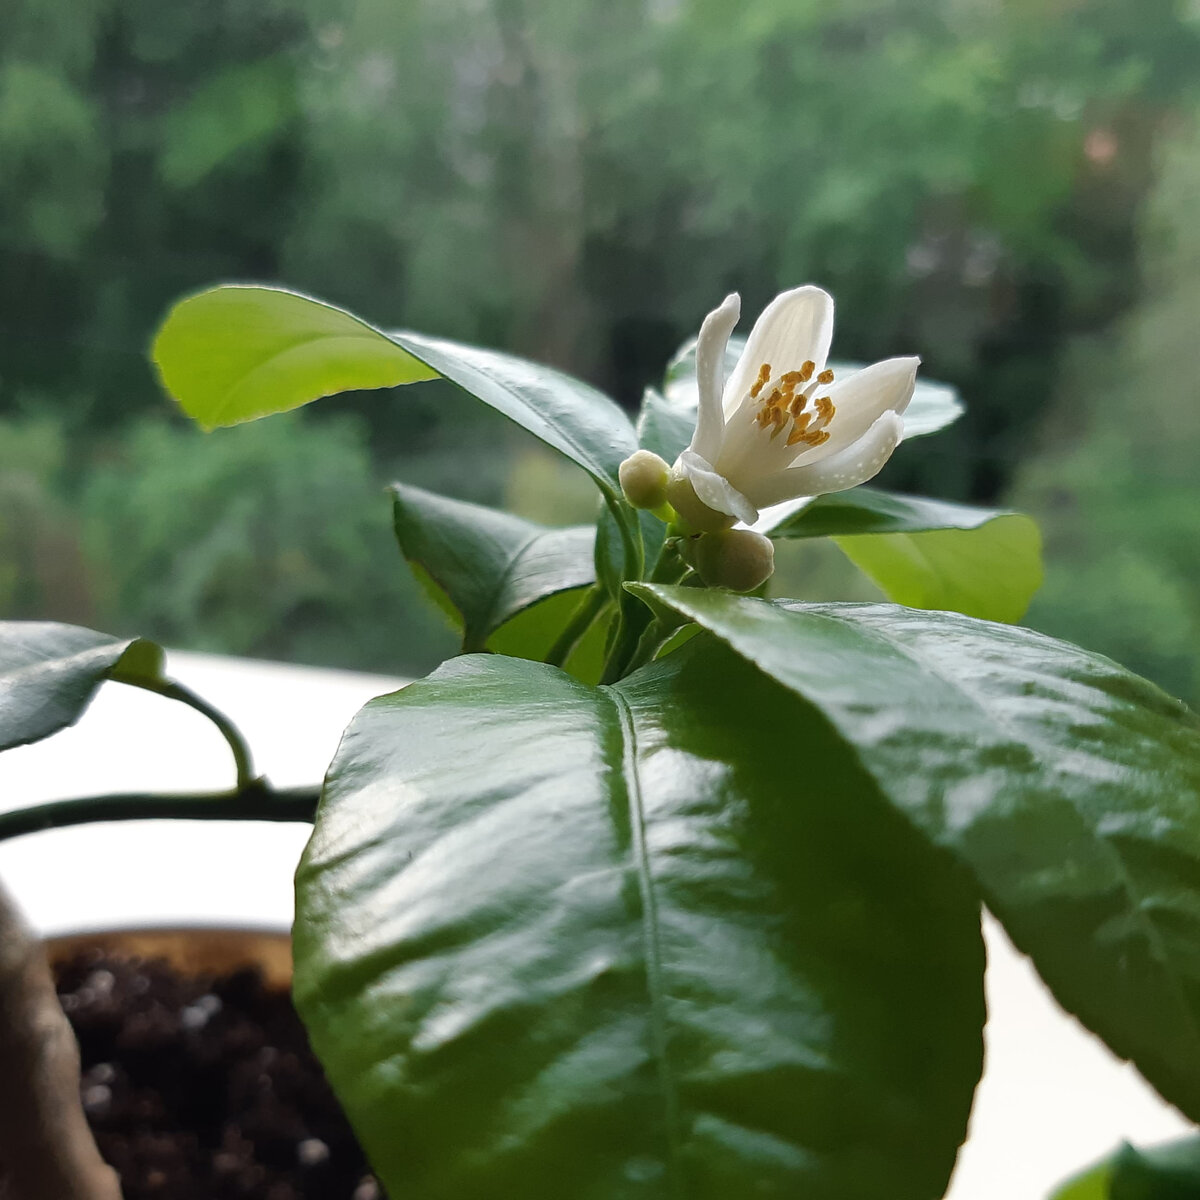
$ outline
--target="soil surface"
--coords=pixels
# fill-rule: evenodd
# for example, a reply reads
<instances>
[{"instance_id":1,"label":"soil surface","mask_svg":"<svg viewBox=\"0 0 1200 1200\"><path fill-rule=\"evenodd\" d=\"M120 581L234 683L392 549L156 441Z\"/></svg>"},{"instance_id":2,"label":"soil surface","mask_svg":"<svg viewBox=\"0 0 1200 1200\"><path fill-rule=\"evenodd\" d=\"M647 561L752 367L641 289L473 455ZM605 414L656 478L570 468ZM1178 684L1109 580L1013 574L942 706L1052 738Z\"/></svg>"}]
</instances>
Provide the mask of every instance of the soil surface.
<instances>
[{"instance_id":1,"label":"soil surface","mask_svg":"<svg viewBox=\"0 0 1200 1200\"><path fill-rule=\"evenodd\" d=\"M117 959L97 950L77 955L56 970L59 997L81 1043L83 1104L103 1156L120 1172L125 1200L383 1200L384 1193L367 1168L366 1161L312 1053L287 993L265 987L257 970L243 970L223 977L182 975L161 960Z\"/></svg>"}]
</instances>

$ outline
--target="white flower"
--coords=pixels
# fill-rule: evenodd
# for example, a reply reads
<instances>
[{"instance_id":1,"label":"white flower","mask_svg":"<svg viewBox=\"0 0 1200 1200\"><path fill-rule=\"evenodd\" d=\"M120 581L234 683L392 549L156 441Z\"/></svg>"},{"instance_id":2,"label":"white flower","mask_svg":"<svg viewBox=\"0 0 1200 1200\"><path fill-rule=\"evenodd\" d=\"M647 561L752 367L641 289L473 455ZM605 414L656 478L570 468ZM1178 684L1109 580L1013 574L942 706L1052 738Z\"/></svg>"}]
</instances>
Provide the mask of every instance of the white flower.
<instances>
[{"instance_id":1,"label":"white flower","mask_svg":"<svg viewBox=\"0 0 1200 1200\"><path fill-rule=\"evenodd\" d=\"M695 348L699 404L697 425L690 445L672 467L668 495L677 512L696 530L715 530L739 520L753 525L761 508L795 498L845 490L871 479L883 466L903 437L902 414L912 397L919 358L905 357L884 360L839 380L825 366L832 335L833 300L823 289L808 285L781 294L759 315L738 363L727 380L723 377L726 345L740 314L740 297L733 293L704 320Z\"/></svg>"}]
</instances>

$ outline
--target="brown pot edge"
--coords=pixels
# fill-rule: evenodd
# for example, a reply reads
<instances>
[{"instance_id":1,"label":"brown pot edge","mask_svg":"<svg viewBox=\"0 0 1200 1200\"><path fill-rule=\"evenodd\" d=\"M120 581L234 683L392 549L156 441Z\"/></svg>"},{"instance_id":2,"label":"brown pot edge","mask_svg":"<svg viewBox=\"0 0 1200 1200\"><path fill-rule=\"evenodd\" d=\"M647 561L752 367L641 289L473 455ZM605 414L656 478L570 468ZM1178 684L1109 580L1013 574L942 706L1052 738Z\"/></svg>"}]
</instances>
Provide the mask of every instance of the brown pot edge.
<instances>
[{"instance_id":1,"label":"brown pot edge","mask_svg":"<svg viewBox=\"0 0 1200 1200\"><path fill-rule=\"evenodd\" d=\"M135 927L88 931L45 938L42 943L53 966L85 951L96 950L118 957L150 959L164 959L181 972L192 974L225 974L247 967L259 967L268 986L288 991L292 978L291 938L287 932L277 927L199 925L195 926Z\"/></svg>"}]
</instances>

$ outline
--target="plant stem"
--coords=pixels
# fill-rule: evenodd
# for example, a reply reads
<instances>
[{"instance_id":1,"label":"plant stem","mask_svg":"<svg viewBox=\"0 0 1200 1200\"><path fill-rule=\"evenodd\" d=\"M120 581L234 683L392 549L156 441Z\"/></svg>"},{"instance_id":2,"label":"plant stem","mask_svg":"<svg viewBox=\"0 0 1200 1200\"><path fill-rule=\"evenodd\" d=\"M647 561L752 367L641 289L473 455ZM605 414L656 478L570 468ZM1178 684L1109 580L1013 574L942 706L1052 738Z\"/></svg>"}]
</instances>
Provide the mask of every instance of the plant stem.
<instances>
[{"instance_id":1,"label":"plant stem","mask_svg":"<svg viewBox=\"0 0 1200 1200\"><path fill-rule=\"evenodd\" d=\"M57 801L0 814L0 841L39 831L95 822L146 819L244 820L313 822L320 791L317 786L276 790L261 780L252 780L248 785L235 791L170 795L152 794L114 794Z\"/></svg>"},{"instance_id":2,"label":"plant stem","mask_svg":"<svg viewBox=\"0 0 1200 1200\"><path fill-rule=\"evenodd\" d=\"M648 659L640 659L641 646L653 619L650 609L644 604L627 597L627 602L621 606L623 620L605 665L601 683L614 683ZM650 583L674 583L683 578L690 570L673 546L664 545L650 576Z\"/></svg>"},{"instance_id":3,"label":"plant stem","mask_svg":"<svg viewBox=\"0 0 1200 1200\"><path fill-rule=\"evenodd\" d=\"M595 585L586 593L546 655L544 661L548 664L561 667L573 652L584 635L605 608L608 600L602 587Z\"/></svg>"},{"instance_id":4,"label":"plant stem","mask_svg":"<svg viewBox=\"0 0 1200 1200\"><path fill-rule=\"evenodd\" d=\"M74 1034L60 1006L45 952L6 893L0 888L0 1073L5 1085L0 1091L0 1187L5 1197L44 1200L122 1200L117 1173L103 1161L91 1132L80 1100L80 1053Z\"/></svg>"},{"instance_id":5,"label":"plant stem","mask_svg":"<svg viewBox=\"0 0 1200 1200\"><path fill-rule=\"evenodd\" d=\"M233 755L236 771L236 785L239 791L244 791L254 782L255 776L250 750L241 732L225 715L182 684L168 680L164 681L129 679L121 681L184 704L192 708L207 718L217 727L229 746Z\"/></svg>"}]
</instances>

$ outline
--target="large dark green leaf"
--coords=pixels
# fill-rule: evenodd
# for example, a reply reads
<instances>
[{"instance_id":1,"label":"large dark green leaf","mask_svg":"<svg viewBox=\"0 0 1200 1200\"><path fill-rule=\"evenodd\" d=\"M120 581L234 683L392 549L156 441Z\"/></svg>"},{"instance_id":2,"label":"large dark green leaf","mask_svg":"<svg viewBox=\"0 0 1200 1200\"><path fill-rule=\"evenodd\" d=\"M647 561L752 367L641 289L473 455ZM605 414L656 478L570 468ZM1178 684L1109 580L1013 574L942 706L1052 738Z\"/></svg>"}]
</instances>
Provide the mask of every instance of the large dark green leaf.
<instances>
[{"instance_id":1,"label":"large dark green leaf","mask_svg":"<svg viewBox=\"0 0 1200 1200\"><path fill-rule=\"evenodd\" d=\"M1126 1144L1110 1159L1064 1185L1055 1193L1051 1200L1196 1200L1200 1195L1200 1137L1192 1137L1142 1151Z\"/></svg>"},{"instance_id":2,"label":"large dark green leaf","mask_svg":"<svg viewBox=\"0 0 1200 1200\"><path fill-rule=\"evenodd\" d=\"M892 600L911 607L950 610L985 619L1009 622L1020 620L1042 581L1041 540L1036 523L1026 516L1008 511L987 509L858 487L845 492L818 497L768 530L774 538L833 537L840 548Z\"/></svg>"},{"instance_id":3,"label":"large dark green leaf","mask_svg":"<svg viewBox=\"0 0 1200 1200\"><path fill-rule=\"evenodd\" d=\"M637 587L637 592L703 625L776 680L813 704L852 746L882 791L932 841L951 850L974 871L989 904L1062 1002L1192 1118L1200 1118L1200 720L1180 703L1105 658L1024 629L883 605L811 605L763 601L694 589Z\"/></svg>"},{"instance_id":4,"label":"large dark green leaf","mask_svg":"<svg viewBox=\"0 0 1200 1200\"><path fill-rule=\"evenodd\" d=\"M618 470L621 462L638 448L634 427L622 409L597 389L557 370L507 354L408 332L389 333L389 338L442 375L514 421L585 469L613 499L621 497Z\"/></svg>"},{"instance_id":5,"label":"large dark green leaf","mask_svg":"<svg viewBox=\"0 0 1200 1200\"><path fill-rule=\"evenodd\" d=\"M331 305L286 290L259 286L222 286L185 299L172 309L154 342L153 355L166 390L204 427L214 428L292 409L318 398L353 389L388 387L442 375L519 424L587 470L613 499L619 497L618 466L637 447L633 426L620 408L601 392L558 371L505 354L407 332L386 333Z\"/></svg>"},{"instance_id":6,"label":"large dark green leaf","mask_svg":"<svg viewBox=\"0 0 1200 1200\"><path fill-rule=\"evenodd\" d=\"M493 656L460 657L400 692L371 702L352 723L329 773L316 829L297 876L296 997L318 1053L390 1194L413 1200L752 1200L767 1196L830 1200L926 1200L942 1194L964 1128L981 1056L981 956L976 895L950 859L929 848L880 798L844 746L812 712L710 639L701 639L613 688L588 688L549 666Z\"/></svg>"},{"instance_id":7,"label":"large dark green leaf","mask_svg":"<svg viewBox=\"0 0 1200 1200\"><path fill-rule=\"evenodd\" d=\"M548 528L498 510L451 499L414 487L398 484L392 486L396 535L405 556L442 590L462 625L464 651L482 650L491 634L523 610L546 597L586 586L594 580L594 527Z\"/></svg>"},{"instance_id":8,"label":"large dark green leaf","mask_svg":"<svg viewBox=\"0 0 1200 1200\"><path fill-rule=\"evenodd\" d=\"M914 395L904 416L905 437L913 437L937 432L957 420L963 411L963 404L952 386L927 379L919 375ZM663 393L670 406L687 414L694 425L697 400L695 361L695 341L685 344L668 366L664 381ZM745 347L746 339L742 337L730 338L726 353L726 374L731 372ZM836 361L828 363L839 378L861 369L863 364Z\"/></svg>"},{"instance_id":9,"label":"large dark green leaf","mask_svg":"<svg viewBox=\"0 0 1200 1200\"><path fill-rule=\"evenodd\" d=\"M116 638L84 628L54 623L12 621L0 623L0 750L42 739L75 722L83 713L100 684L107 679L136 683L161 677L162 651L145 640Z\"/></svg>"}]
</instances>

